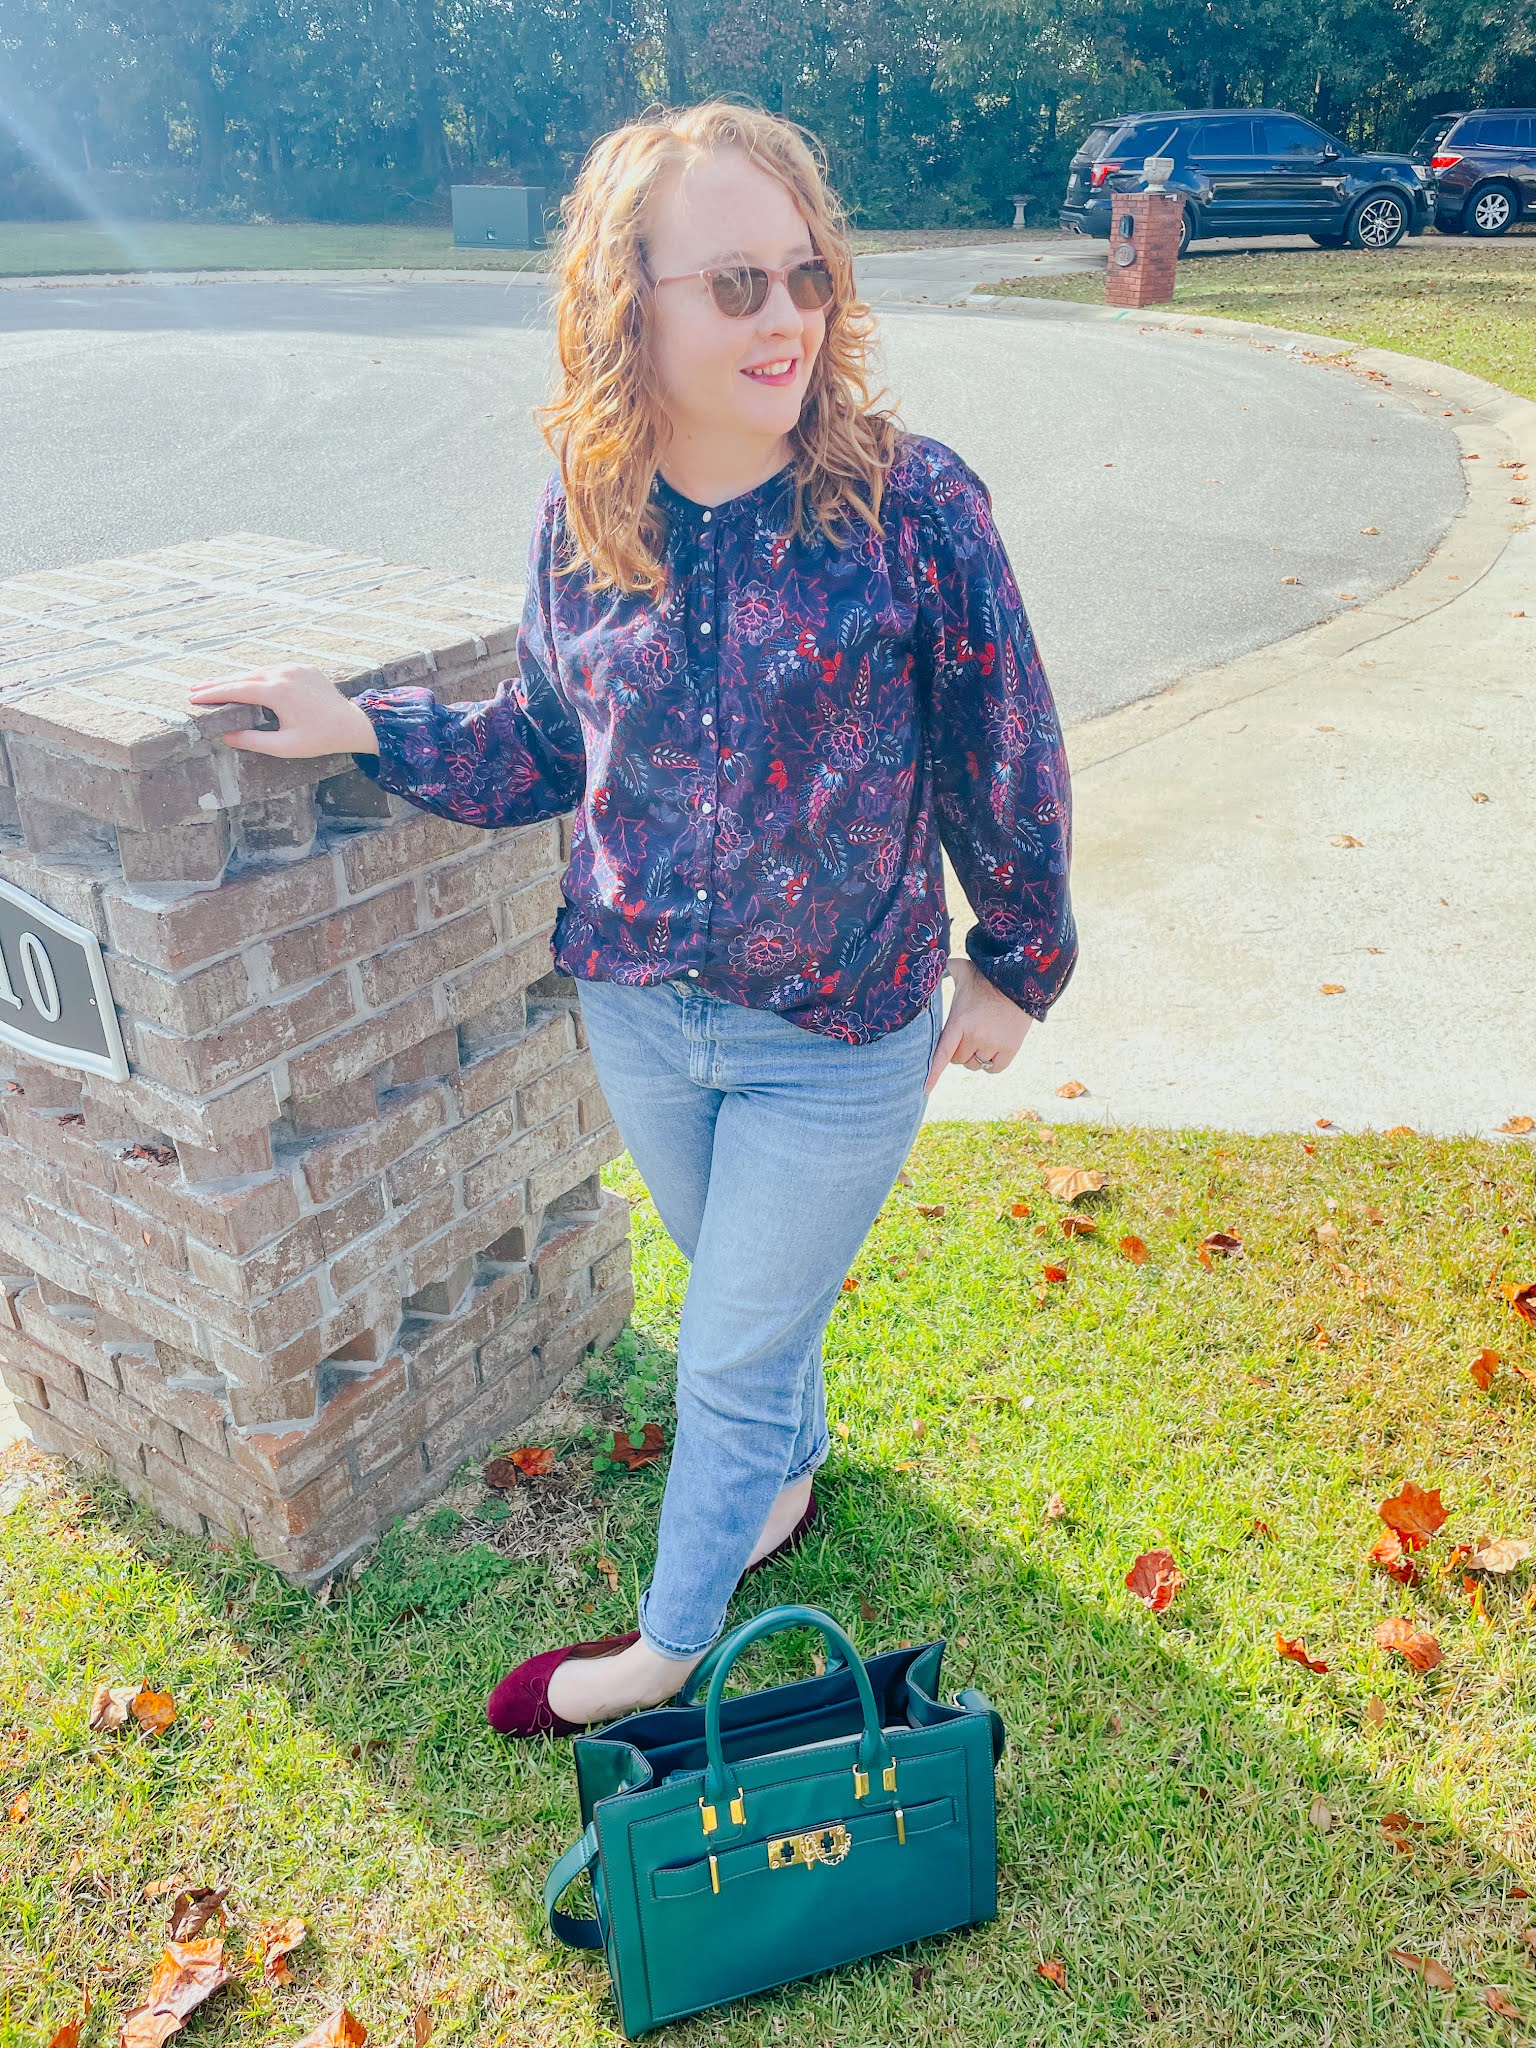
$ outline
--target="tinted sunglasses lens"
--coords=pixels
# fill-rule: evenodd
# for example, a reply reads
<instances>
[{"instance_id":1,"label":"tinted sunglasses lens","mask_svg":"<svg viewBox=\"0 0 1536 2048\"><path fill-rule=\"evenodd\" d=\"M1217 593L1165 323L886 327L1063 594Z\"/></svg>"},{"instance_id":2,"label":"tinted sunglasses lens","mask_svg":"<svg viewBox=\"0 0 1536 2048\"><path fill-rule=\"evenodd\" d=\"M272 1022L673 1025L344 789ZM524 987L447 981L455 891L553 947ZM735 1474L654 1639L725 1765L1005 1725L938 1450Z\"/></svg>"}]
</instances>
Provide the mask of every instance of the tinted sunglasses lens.
<instances>
[{"instance_id":1,"label":"tinted sunglasses lens","mask_svg":"<svg viewBox=\"0 0 1536 2048\"><path fill-rule=\"evenodd\" d=\"M767 278L761 269L743 266L714 272L709 281L717 308L728 317L742 317L759 310L767 295Z\"/></svg>"},{"instance_id":2,"label":"tinted sunglasses lens","mask_svg":"<svg viewBox=\"0 0 1536 2048\"><path fill-rule=\"evenodd\" d=\"M833 278L824 261L814 260L795 266L788 274L788 286L793 303L800 309L825 308L830 304L833 296Z\"/></svg>"}]
</instances>

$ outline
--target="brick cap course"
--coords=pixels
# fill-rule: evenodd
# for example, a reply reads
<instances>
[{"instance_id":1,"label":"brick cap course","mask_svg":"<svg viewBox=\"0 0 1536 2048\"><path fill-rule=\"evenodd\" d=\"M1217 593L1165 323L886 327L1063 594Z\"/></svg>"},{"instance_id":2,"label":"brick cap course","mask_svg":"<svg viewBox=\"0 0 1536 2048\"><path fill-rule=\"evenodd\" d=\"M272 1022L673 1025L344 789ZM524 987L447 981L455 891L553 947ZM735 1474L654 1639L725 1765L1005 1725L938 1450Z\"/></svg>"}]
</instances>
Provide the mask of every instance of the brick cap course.
<instances>
[{"instance_id":1,"label":"brick cap course","mask_svg":"<svg viewBox=\"0 0 1536 2048\"><path fill-rule=\"evenodd\" d=\"M192 714L185 697L189 682L286 661L304 661L324 669L345 689L423 683L514 648L524 588L262 535L229 532L198 543L0 580L0 728L116 767L149 768L195 753L224 731L255 723L245 706Z\"/></svg>"}]
</instances>

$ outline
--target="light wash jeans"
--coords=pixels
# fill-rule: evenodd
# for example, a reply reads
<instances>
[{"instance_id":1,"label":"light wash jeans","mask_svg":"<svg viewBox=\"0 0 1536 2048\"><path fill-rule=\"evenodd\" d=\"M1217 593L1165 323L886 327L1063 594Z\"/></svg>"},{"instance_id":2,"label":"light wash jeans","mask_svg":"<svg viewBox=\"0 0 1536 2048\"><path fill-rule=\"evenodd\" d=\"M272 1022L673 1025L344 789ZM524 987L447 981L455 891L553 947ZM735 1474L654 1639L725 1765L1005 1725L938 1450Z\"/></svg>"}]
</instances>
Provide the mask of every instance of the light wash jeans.
<instances>
[{"instance_id":1,"label":"light wash jeans","mask_svg":"<svg viewBox=\"0 0 1536 2048\"><path fill-rule=\"evenodd\" d=\"M849 1270L921 1127L927 1102L923 1087L943 1023L942 980L925 1010L905 1026L858 1048L811 1032L777 1014L715 998L678 979L642 986L578 980L581 1009L598 1078L622 1138L670 1236L692 1265L678 1335L677 1427L662 1505L655 1570L639 1604L639 1633L655 1652L695 1659L720 1636L729 1602L780 1490L818 1468L829 1452L821 1340Z\"/></svg>"}]
</instances>

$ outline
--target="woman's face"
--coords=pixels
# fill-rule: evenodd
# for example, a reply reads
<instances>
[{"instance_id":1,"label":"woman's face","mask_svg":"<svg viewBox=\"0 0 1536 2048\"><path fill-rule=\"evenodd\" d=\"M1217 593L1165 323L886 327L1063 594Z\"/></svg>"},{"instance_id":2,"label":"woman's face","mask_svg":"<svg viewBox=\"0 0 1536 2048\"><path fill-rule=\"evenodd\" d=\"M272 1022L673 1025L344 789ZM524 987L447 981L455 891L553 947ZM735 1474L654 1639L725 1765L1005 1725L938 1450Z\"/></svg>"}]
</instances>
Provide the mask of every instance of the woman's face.
<instances>
[{"instance_id":1,"label":"woman's face","mask_svg":"<svg viewBox=\"0 0 1536 2048\"><path fill-rule=\"evenodd\" d=\"M813 364L825 337L826 313L793 305L786 283L773 281L761 309L738 319L720 312L698 270L738 262L783 268L816 253L809 230L789 190L738 150L725 150L672 175L654 194L644 243L651 278L683 278L656 288L652 337L664 402L676 440L743 451L766 449L793 429L799 417Z\"/></svg>"}]
</instances>

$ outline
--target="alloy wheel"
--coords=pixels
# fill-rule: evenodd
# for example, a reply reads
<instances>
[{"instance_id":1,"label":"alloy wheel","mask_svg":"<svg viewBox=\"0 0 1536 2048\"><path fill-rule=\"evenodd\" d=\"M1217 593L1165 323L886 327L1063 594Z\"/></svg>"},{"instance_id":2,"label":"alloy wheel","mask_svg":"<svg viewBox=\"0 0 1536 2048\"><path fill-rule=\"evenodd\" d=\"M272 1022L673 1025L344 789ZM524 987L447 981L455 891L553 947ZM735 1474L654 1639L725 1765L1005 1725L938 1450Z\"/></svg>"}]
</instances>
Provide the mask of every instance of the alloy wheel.
<instances>
[{"instance_id":1,"label":"alloy wheel","mask_svg":"<svg viewBox=\"0 0 1536 2048\"><path fill-rule=\"evenodd\" d=\"M1482 234L1493 235L1500 233L1509 225L1512 213L1512 205L1508 194L1500 188L1493 188L1478 195L1473 208L1473 218L1476 229Z\"/></svg>"},{"instance_id":2,"label":"alloy wheel","mask_svg":"<svg viewBox=\"0 0 1536 2048\"><path fill-rule=\"evenodd\" d=\"M1359 213L1356 231L1360 247L1380 250L1389 247L1401 237L1406 224L1402 207L1392 198L1381 196L1366 202Z\"/></svg>"}]
</instances>

